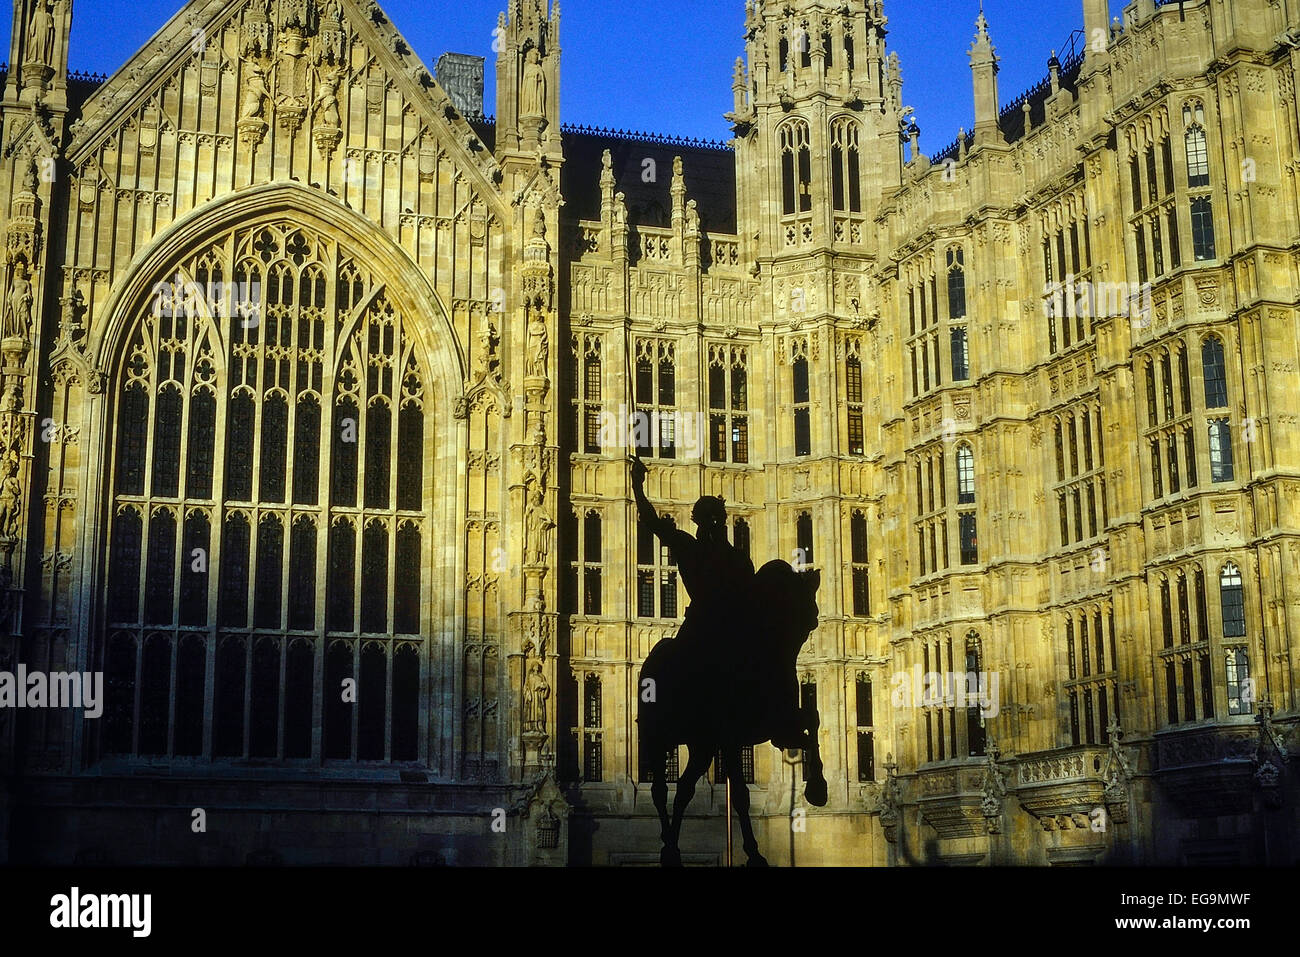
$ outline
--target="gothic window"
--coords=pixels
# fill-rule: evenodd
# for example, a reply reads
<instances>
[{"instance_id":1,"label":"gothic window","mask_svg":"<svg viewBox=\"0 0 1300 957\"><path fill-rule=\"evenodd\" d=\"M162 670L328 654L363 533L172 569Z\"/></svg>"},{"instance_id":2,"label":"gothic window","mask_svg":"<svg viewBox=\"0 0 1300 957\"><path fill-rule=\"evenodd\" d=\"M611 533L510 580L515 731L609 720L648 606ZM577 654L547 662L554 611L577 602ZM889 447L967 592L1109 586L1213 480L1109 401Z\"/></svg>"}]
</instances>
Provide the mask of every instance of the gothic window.
<instances>
[{"instance_id":1,"label":"gothic window","mask_svg":"<svg viewBox=\"0 0 1300 957\"><path fill-rule=\"evenodd\" d=\"M801 680L800 691L800 706L805 711L817 708L817 686L815 680L806 674ZM802 750L800 763L802 779L805 783L808 779L808 754L806 750Z\"/></svg>"},{"instance_id":2,"label":"gothic window","mask_svg":"<svg viewBox=\"0 0 1300 957\"><path fill-rule=\"evenodd\" d=\"M634 425L634 434L640 456L674 460L677 456L677 429L675 347L673 343L659 340L638 340L634 399L638 417Z\"/></svg>"},{"instance_id":3,"label":"gothic window","mask_svg":"<svg viewBox=\"0 0 1300 957\"><path fill-rule=\"evenodd\" d=\"M806 356L798 355L792 363L792 380L794 411L794 452L796 456L807 456L811 454L811 424L809 366Z\"/></svg>"},{"instance_id":4,"label":"gothic window","mask_svg":"<svg viewBox=\"0 0 1300 957\"><path fill-rule=\"evenodd\" d=\"M859 672L856 681L856 711L858 782L875 781L874 720L873 686L870 676L863 672Z\"/></svg>"},{"instance_id":5,"label":"gothic window","mask_svg":"<svg viewBox=\"0 0 1300 957\"><path fill-rule=\"evenodd\" d=\"M1229 407L1223 344L1222 340L1215 336L1210 336L1205 339L1202 345L1202 358L1206 409L1212 409Z\"/></svg>"},{"instance_id":6,"label":"gothic window","mask_svg":"<svg viewBox=\"0 0 1300 957\"><path fill-rule=\"evenodd\" d=\"M1242 580L1238 566L1229 562L1220 572L1220 589L1223 635L1224 639L1246 637L1246 631Z\"/></svg>"},{"instance_id":7,"label":"gothic window","mask_svg":"<svg viewBox=\"0 0 1300 957\"><path fill-rule=\"evenodd\" d=\"M643 618L675 619L678 615L677 601L678 593L676 564L670 549L661 543L644 523L637 524L637 616Z\"/></svg>"},{"instance_id":8,"label":"gothic window","mask_svg":"<svg viewBox=\"0 0 1300 957\"><path fill-rule=\"evenodd\" d=\"M849 355L846 360L846 392L848 423L848 454L853 455L863 455L865 451L864 430L862 367L860 358L855 355Z\"/></svg>"},{"instance_id":9,"label":"gothic window","mask_svg":"<svg viewBox=\"0 0 1300 957\"><path fill-rule=\"evenodd\" d=\"M982 664L982 655L979 638L974 632L967 635L965 646L965 670L969 689L973 686L977 696L972 704L968 697L966 720L967 756L981 756L985 754L986 746L986 724L979 700L990 692L983 685L984 678ZM972 683L970 676L975 676Z\"/></svg>"},{"instance_id":10,"label":"gothic window","mask_svg":"<svg viewBox=\"0 0 1300 957\"><path fill-rule=\"evenodd\" d=\"M949 516L947 512L947 473L943 448L932 448L921 453L914 463L914 471L917 494L917 521L916 525L919 553L919 569L921 577L949 567Z\"/></svg>"},{"instance_id":11,"label":"gothic window","mask_svg":"<svg viewBox=\"0 0 1300 957\"><path fill-rule=\"evenodd\" d=\"M950 321L964 319L967 314L966 285L964 269L964 250L959 247L952 247L947 254L947 278L949 317Z\"/></svg>"},{"instance_id":12,"label":"gothic window","mask_svg":"<svg viewBox=\"0 0 1300 957\"><path fill-rule=\"evenodd\" d=\"M1196 261L1201 262L1215 259L1217 255L1212 201L1208 196L1195 198L1191 202L1191 218L1194 254Z\"/></svg>"},{"instance_id":13,"label":"gothic window","mask_svg":"<svg viewBox=\"0 0 1300 957\"><path fill-rule=\"evenodd\" d=\"M572 400L574 431L577 450L586 454L601 454L602 339L595 335L574 335L572 342L572 376L570 381Z\"/></svg>"},{"instance_id":14,"label":"gothic window","mask_svg":"<svg viewBox=\"0 0 1300 957\"><path fill-rule=\"evenodd\" d=\"M831 129L831 155L833 204L835 211L858 213L862 211L861 178L860 127L855 121L841 117L833 123Z\"/></svg>"},{"instance_id":15,"label":"gothic window","mask_svg":"<svg viewBox=\"0 0 1300 957\"><path fill-rule=\"evenodd\" d=\"M195 277L182 292L160 282L130 331L111 392L116 398L105 589L110 719L101 743L106 753L265 760L415 760L426 622L421 600L427 545L424 376L398 304L337 248L291 225L264 225L231 234L173 270ZM342 681L356 676L357 695L344 701ZM323 742L314 754L313 727L322 727ZM398 634L416 638L395 647Z\"/></svg>"},{"instance_id":16,"label":"gothic window","mask_svg":"<svg viewBox=\"0 0 1300 957\"><path fill-rule=\"evenodd\" d=\"M742 518L737 518L734 522L733 544L735 548L752 561L751 542L751 531L748 522Z\"/></svg>"},{"instance_id":17,"label":"gothic window","mask_svg":"<svg viewBox=\"0 0 1300 957\"><path fill-rule=\"evenodd\" d=\"M1228 711L1229 715L1241 715L1253 713L1253 695L1250 690L1250 670L1248 652L1243 648L1233 648L1226 651L1226 676Z\"/></svg>"},{"instance_id":18,"label":"gothic window","mask_svg":"<svg viewBox=\"0 0 1300 957\"><path fill-rule=\"evenodd\" d=\"M1174 635L1170 585L1168 579L1161 579L1160 594L1163 645L1166 649L1174 647Z\"/></svg>"},{"instance_id":19,"label":"gothic window","mask_svg":"<svg viewBox=\"0 0 1300 957\"><path fill-rule=\"evenodd\" d=\"M958 447L957 457L958 473L958 504L973 504L975 500L975 481L974 458L971 448L964 444Z\"/></svg>"},{"instance_id":20,"label":"gothic window","mask_svg":"<svg viewBox=\"0 0 1300 957\"><path fill-rule=\"evenodd\" d=\"M583 756L584 780L588 782L599 782L603 780L603 705L601 680L597 674L589 673L584 677L583 688L584 709L583 720Z\"/></svg>"},{"instance_id":21,"label":"gothic window","mask_svg":"<svg viewBox=\"0 0 1300 957\"><path fill-rule=\"evenodd\" d=\"M1233 482L1234 478L1234 465L1230 423L1227 417L1209 420L1209 443L1211 474L1211 483Z\"/></svg>"},{"instance_id":22,"label":"gothic window","mask_svg":"<svg viewBox=\"0 0 1300 957\"><path fill-rule=\"evenodd\" d=\"M1188 187L1194 189L1210 186L1210 174L1206 132L1201 125L1192 125L1185 134L1185 145L1188 170ZM1198 103L1195 112L1195 124L1203 123L1203 113ZM1185 119L1194 119L1190 106L1184 113Z\"/></svg>"},{"instance_id":23,"label":"gothic window","mask_svg":"<svg viewBox=\"0 0 1300 957\"><path fill-rule=\"evenodd\" d=\"M815 564L813 536L813 519L809 513L803 512L798 515L796 522L796 543L798 563L806 567L811 567ZM797 566L796 570L801 570Z\"/></svg>"},{"instance_id":24,"label":"gothic window","mask_svg":"<svg viewBox=\"0 0 1300 957\"><path fill-rule=\"evenodd\" d=\"M812 210L811 178L811 151L809 126L802 121L796 120L784 124L778 132L782 165L782 178L783 214L789 216Z\"/></svg>"},{"instance_id":25,"label":"gothic window","mask_svg":"<svg viewBox=\"0 0 1300 957\"><path fill-rule=\"evenodd\" d=\"M867 521L862 511L854 511L851 518L851 535L852 608L854 617L866 617L870 615L869 569L869 555Z\"/></svg>"},{"instance_id":26,"label":"gothic window","mask_svg":"<svg viewBox=\"0 0 1300 957\"><path fill-rule=\"evenodd\" d=\"M747 464L749 460L749 438L747 349L722 345L709 345L708 350L709 357L708 380L708 396L710 431L709 444L709 461L719 463Z\"/></svg>"},{"instance_id":27,"label":"gothic window","mask_svg":"<svg viewBox=\"0 0 1300 957\"><path fill-rule=\"evenodd\" d=\"M582 519L577 538L577 558L573 564L573 588L580 601L580 614L598 617L602 612L602 522L599 512L593 509L586 512Z\"/></svg>"}]
</instances>

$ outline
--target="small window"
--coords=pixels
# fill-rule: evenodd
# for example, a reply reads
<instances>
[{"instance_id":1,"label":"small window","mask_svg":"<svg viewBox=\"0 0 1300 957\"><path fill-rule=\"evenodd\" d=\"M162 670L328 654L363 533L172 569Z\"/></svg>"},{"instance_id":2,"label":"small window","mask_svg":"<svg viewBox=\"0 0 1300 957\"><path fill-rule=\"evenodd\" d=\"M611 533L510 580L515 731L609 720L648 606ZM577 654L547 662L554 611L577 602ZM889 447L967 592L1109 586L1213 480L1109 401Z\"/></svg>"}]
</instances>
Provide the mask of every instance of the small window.
<instances>
[{"instance_id":1,"label":"small window","mask_svg":"<svg viewBox=\"0 0 1300 957\"><path fill-rule=\"evenodd\" d=\"M958 474L958 504L962 505L975 503L976 497L974 461L973 453L969 446L963 445L958 448L957 456Z\"/></svg>"},{"instance_id":2,"label":"small window","mask_svg":"<svg viewBox=\"0 0 1300 957\"><path fill-rule=\"evenodd\" d=\"M956 327L951 330L951 364L953 380L959 382L969 379L969 348L967 327Z\"/></svg>"},{"instance_id":3,"label":"small window","mask_svg":"<svg viewBox=\"0 0 1300 957\"><path fill-rule=\"evenodd\" d=\"M1191 200L1191 215L1194 255L1196 261L1208 261L1217 258L1214 221L1211 198L1201 197Z\"/></svg>"},{"instance_id":4,"label":"small window","mask_svg":"<svg viewBox=\"0 0 1300 957\"><path fill-rule=\"evenodd\" d=\"M1195 188L1208 187L1210 183L1210 174L1206 134L1204 130L1198 127L1194 127L1186 133L1186 150L1188 170L1188 188Z\"/></svg>"},{"instance_id":5,"label":"small window","mask_svg":"<svg viewBox=\"0 0 1300 957\"><path fill-rule=\"evenodd\" d=\"M1231 437L1231 428L1228 418L1213 419L1209 424L1209 443L1211 470L1211 482L1216 483L1232 482L1234 478L1234 467Z\"/></svg>"},{"instance_id":6,"label":"small window","mask_svg":"<svg viewBox=\"0 0 1300 957\"><path fill-rule=\"evenodd\" d=\"M1212 409L1228 407L1228 398L1223 343L1218 337L1212 336L1203 341L1202 356L1206 408Z\"/></svg>"},{"instance_id":7,"label":"small window","mask_svg":"<svg viewBox=\"0 0 1300 957\"><path fill-rule=\"evenodd\" d=\"M797 521L797 547L799 551L799 557L803 564L810 567L814 565L813 526L812 516L806 512L799 515Z\"/></svg>"},{"instance_id":8,"label":"small window","mask_svg":"<svg viewBox=\"0 0 1300 957\"><path fill-rule=\"evenodd\" d=\"M1220 576L1221 607L1223 622L1223 638L1246 637L1246 629L1242 580L1238 566L1229 562L1222 570Z\"/></svg>"},{"instance_id":9,"label":"small window","mask_svg":"<svg viewBox=\"0 0 1300 957\"><path fill-rule=\"evenodd\" d=\"M1226 680L1229 715L1241 715L1253 713L1253 696L1251 686L1249 658L1245 649L1230 649L1227 653L1227 667Z\"/></svg>"}]
</instances>

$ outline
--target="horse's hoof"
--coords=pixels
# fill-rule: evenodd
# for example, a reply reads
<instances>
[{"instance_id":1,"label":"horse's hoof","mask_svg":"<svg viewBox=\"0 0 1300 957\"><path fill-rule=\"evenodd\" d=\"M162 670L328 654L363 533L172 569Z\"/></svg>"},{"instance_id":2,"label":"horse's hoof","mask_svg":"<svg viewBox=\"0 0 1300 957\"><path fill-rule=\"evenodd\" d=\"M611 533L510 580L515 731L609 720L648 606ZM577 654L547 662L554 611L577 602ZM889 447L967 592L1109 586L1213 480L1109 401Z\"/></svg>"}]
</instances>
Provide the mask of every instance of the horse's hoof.
<instances>
[{"instance_id":1,"label":"horse's hoof","mask_svg":"<svg viewBox=\"0 0 1300 957\"><path fill-rule=\"evenodd\" d=\"M808 803L816 807L824 807L828 802L828 788L825 779L816 779L808 782L805 789L805 798Z\"/></svg>"},{"instance_id":2,"label":"horse's hoof","mask_svg":"<svg viewBox=\"0 0 1300 957\"><path fill-rule=\"evenodd\" d=\"M680 852L678 848L665 846L661 851L660 859L661 867L682 867L682 862Z\"/></svg>"},{"instance_id":3,"label":"horse's hoof","mask_svg":"<svg viewBox=\"0 0 1300 957\"><path fill-rule=\"evenodd\" d=\"M765 868L769 866L768 861L759 853L756 851L749 855L746 866L756 868Z\"/></svg>"}]
</instances>

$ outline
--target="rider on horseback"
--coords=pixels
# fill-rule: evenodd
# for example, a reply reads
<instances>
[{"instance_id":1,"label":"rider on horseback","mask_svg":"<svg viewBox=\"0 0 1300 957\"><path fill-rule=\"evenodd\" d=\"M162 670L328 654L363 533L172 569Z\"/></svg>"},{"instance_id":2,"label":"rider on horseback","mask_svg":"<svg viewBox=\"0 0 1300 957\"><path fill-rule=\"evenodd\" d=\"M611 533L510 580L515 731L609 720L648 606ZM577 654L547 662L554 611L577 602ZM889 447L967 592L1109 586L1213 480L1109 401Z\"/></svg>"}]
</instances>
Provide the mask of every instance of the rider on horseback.
<instances>
[{"instance_id":1,"label":"rider on horseback","mask_svg":"<svg viewBox=\"0 0 1300 957\"><path fill-rule=\"evenodd\" d=\"M676 638L693 653L706 655L720 666L737 650L730 639L740 632L755 573L751 559L728 541L725 503L723 499L709 496L701 497L693 508L692 519L697 526L697 537L679 530L671 518L659 515L644 493L647 468L638 457L633 457L632 482L640 519L671 552L690 599L683 624Z\"/></svg>"}]
</instances>

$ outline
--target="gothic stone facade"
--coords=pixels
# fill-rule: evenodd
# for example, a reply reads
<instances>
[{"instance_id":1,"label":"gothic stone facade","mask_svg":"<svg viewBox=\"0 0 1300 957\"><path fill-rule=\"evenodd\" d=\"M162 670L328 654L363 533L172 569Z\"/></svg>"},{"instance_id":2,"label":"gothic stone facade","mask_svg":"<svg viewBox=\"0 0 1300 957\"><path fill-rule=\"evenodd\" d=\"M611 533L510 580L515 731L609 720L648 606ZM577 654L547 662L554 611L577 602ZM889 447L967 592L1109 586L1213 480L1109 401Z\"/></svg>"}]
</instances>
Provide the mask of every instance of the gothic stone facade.
<instances>
[{"instance_id":1,"label":"gothic stone facade","mask_svg":"<svg viewBox=\"0 0 1300 957\"><path fill-rule=\"evenodd\" d=\"M0 556L4 569L2 670L103 672L105 709L0 709L3 857L40 863L645 863L657 861L658 829L636 754L637 669L655 642L673 633L686 601L670 556L637 530L628 478L629 446L650 462L650 497L683 526L699 494L725 496L738 546L821 569L820 621L798 662L803 697L817 704L832 801L824 810L803 805L800 756L761 746L745 756L762 846L773 863L1288 863L1298 857L1295 768L1300 577L1300 346L1295 331L1299 226L1298 0L1137 0L1112 24L1104 0L1083 0L1083 44L1030 93L1000 110L996 54L982 15L970 53L976 125L932 160L922 153L881 1L747 3L727 148L560 127L560 14L544 0L514 0L497 25L497 117L466 115L464 92L442 90L374 0L192 0L107 82L67 74L71 0L18 0L4 89L0 203L6 211L0 380ZM724 788L707 785L683 833L687 861L719 861ZM970 674L984 707L926 683L929 672Z\"/></svg>"}]
</instances>

